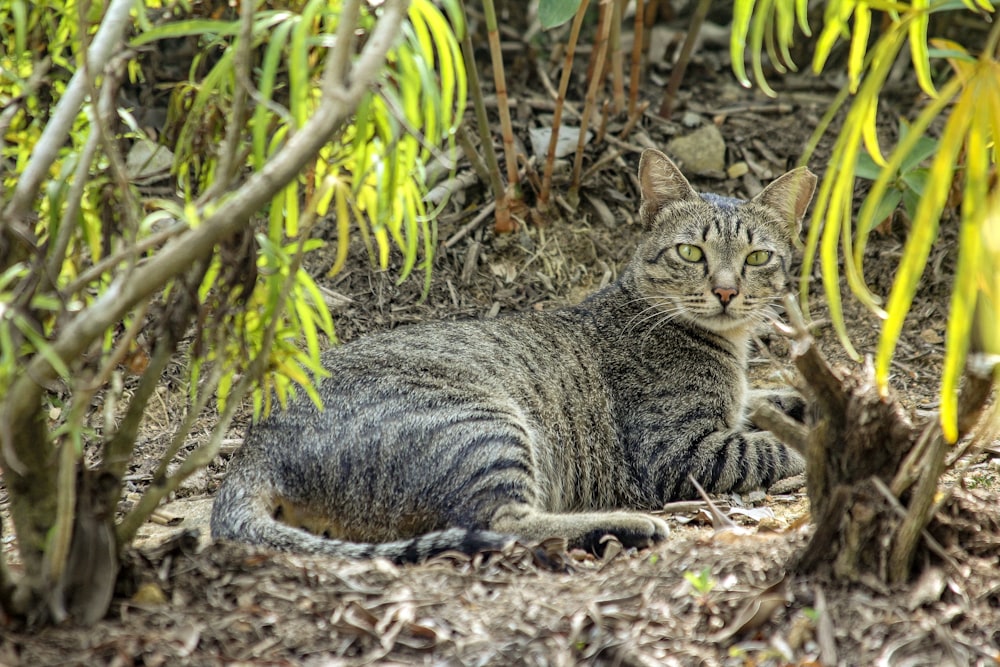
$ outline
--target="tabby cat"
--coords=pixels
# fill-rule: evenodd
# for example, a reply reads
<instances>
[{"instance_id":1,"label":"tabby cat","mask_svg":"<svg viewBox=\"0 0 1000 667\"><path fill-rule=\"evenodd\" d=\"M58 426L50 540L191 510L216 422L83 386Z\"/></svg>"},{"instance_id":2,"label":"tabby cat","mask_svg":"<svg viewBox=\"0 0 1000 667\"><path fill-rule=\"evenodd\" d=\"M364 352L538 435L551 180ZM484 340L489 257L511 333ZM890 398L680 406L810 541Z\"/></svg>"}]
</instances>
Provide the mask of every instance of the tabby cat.
<instances>
[{"instance_id":1,"label":"tabby cat","mask_svg":"<svg viewBox=\"0 0 1000 667\"><path fill-rule=\"evenodd\" d=\"M214 505L211 522L213 536L285 550L363 558L380 556L411 563L452 548L467 553L498 548L515 538L529 542L551 537L565 538L569 545L598 551L601 537L614 534L625 546L645 546L665 539L669 529L662 519L637 512L696 495L689 475L710 492L748 491L804 471L803 458L768 434L746 425L748 339L755 328L772 318L786 289L793 242L817 179L803 167L783 175L749 202L695 192L676 166L661 152L647 149L638 165L642 196L640 216L646 230L634 256L617 281L575 306L481 321L427 323L367 337L326 352L323 362L333 375L318 386L325 410L304 399L253 427L232 460Z\"/></svg>"}]
</instances>

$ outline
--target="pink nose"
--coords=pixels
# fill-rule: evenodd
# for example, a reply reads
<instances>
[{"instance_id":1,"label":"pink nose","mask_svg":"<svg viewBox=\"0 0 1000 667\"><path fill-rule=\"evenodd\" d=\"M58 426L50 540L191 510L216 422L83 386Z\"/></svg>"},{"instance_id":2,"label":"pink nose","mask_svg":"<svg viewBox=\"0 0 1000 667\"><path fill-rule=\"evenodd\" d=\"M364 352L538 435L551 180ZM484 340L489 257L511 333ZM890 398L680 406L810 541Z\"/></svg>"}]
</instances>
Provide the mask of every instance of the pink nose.
<instances>
[{"instance_id":1,"label":"pink nose","mask_svg":"<svg viewBox=\"0 0 1000 667\"><path fill-rule=\"evenodd\" d=\"M728 287L717 287L712 290L723 305L728 305L731 299L735 297L738 293L737 289Z\"/></svg>"}]
</instances>

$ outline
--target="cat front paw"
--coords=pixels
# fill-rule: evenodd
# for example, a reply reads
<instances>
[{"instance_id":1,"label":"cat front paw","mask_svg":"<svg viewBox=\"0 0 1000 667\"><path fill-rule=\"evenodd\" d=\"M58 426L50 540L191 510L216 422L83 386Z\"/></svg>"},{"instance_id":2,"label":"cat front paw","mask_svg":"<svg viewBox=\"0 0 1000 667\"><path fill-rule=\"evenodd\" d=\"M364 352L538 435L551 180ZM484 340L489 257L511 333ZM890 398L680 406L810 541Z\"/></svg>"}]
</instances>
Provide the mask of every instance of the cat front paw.
<instances>
[{"instance_id":1,"label":"cat front paw","mask_svg":"<svg viewBox=\"0 0 1000 667\"><path fill-rule=\"evenodd\" d=\"M789 417L801 423L805 423L807 416L807 402L799 393L791 389L777 390L767 390L759 389L750 391L747 402L747 414L752 414L761 403L770 404Z\"/></svg>"},{"instance_id":2,"label":"cat front paw","mask_svg":"<svg viewBox=\"0 0 1000 667\"><path fill-rule=\"evenodd\" d=\"M613 519L606 524L592 529L582 537L580 547L598 556L602 556L607 544L606 536L612 536L620 542L624 548L644 549L666 540L670 531L666 522L659 518L643 514L622 514L613 515Z\"/></svg>"}]
</instances>

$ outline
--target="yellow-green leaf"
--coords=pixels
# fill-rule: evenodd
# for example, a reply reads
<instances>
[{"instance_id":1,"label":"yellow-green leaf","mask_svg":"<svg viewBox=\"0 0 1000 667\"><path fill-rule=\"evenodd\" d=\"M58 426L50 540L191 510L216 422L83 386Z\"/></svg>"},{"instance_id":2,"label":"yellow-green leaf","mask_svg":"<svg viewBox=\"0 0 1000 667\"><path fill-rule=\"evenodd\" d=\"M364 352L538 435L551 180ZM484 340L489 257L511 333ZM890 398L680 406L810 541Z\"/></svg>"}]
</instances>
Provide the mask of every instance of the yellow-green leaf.
<instances>
[{"instance_id":1,"label":"yellow-green leaf","mask_svg":"<svg viewBox=\"0 0 1000 667\"><path fill-rule=\"evenodd\" d=\"M929 0L912 0L912 9L913 15L909 24L909 39L911 50L911 58L919 85L930 97L937 97L937 92L931 78L927 36L930 15L929 6Z\"/></svg>"}]
</instances>

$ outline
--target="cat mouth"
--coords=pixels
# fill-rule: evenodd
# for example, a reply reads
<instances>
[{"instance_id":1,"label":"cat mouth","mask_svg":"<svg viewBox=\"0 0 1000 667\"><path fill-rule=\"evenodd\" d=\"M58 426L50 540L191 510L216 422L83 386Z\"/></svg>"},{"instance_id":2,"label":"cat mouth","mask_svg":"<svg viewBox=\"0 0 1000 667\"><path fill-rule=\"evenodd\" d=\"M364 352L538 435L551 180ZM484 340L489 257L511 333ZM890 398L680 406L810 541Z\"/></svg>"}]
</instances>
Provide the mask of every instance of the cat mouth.
<instances>
[{"instance_id":1,"label":"cat mouth","mask_svg":"<svg viewBox=\"0 0 1000 667\"><path fill-rule=\"evenodd\" d=\"M718 330L732 329L744 326L750 322L750 318L744 313L735 312L731 309L725 309L719 308L703 317L703 321L707 322L711 328Z\"/></svg>"}]
</instances>

